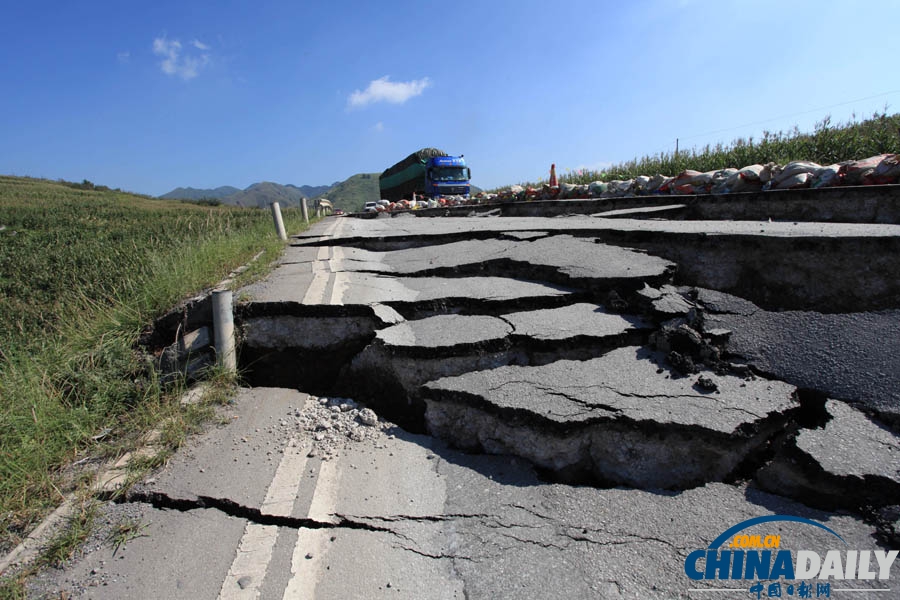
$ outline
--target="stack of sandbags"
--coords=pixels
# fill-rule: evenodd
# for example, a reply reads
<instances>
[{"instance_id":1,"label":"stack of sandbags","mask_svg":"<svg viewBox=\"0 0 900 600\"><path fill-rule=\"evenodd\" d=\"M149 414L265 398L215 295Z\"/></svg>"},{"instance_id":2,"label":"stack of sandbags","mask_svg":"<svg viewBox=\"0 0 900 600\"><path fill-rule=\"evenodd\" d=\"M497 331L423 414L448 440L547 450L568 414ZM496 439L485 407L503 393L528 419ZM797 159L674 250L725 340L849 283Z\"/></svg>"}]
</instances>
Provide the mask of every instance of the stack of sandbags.
<instances>
[{"instance_id":1,"label":"stack of sandbags","mask_svg":"<svg viewBox=\"0 0 900 600\"><path fill-rule=\"evenodd\" d=\"M563 183L558 186L543 185L540 190L515 185L496 194L485 194L482 198L509 201L598 198L615 198L629 196L654 194L673 195L717 194L805 188L817 188L844 185L876 185L900 183L900 154L882 154L865 159L824 166L808 161L793 161L783 166L773 163L749 165L740 169L728 168L703 173L695 170L686 170L673 177L660 174L653 176L642 175L629 180L595 181L588 185Z\"/></svg>"},{"instance_id":2,"label":"stack of sandbags","mask_svg":"<svg viewBox=\"0 0 900 600\"><path fill-rule=\"evenodd\" d=\"M897 154L883 154L856 161L847 161L841 164L839 176L842 185L877 185L897 182L900 171Z\"/></svg>"},{"instance_id":3,"label":"stack of sandbags","mask_svg":"<svg viewBox=\"0 0 900 600\"><path fill-rule=\"evenodd\" d=\"M793 161L783 167L779 167L777 172L773 174L772 178L763 189L794 189L808 187L815 176L823 167L815 163L802 161Z\"/></svg>"}]
</instances>

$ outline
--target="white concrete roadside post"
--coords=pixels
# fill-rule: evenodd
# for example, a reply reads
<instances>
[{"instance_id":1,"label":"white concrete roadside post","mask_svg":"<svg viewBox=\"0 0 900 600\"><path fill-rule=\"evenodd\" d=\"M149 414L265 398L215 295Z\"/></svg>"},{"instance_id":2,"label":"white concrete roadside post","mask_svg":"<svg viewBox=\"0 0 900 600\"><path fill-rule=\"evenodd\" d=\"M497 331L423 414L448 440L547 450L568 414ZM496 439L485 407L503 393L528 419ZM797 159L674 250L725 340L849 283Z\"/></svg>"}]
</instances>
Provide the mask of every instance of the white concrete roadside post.
<instances>
[{"instance_id":1,"label":"white concrete roadside post","mask_svg":"<svg viewBox=\"0 0 900 600\"><path fill-rule=\"evenodd\" d=\"M272 212L276 230L279 239L283 240L287 240L287 238L279 204L278 202L273 202L271 206L272 206Z\"/></svg>"},{"instance_id":2,"label":"white concrete roadside post","mask_svg":"<svg viewBox=\"0 0 900 600\"><path fill-rule=\"evenodd\" d=\"M307 198L303 197L301 200L301 206L303 219L305 224L309 225L309 214L308 209Z\"/></svg>"},{"instance_id":3,"label":"white concrete roadside post","mask_svg":"<svg viewBox=\"0 0 900 600\"><path fill-rule=\"evenodd\" d=\"M236 372L236 360L234 327L232 303L232 291L225 289L212 291L213 324L216 355L218 364L230 373Z\"/></svg>"}]
</instances>

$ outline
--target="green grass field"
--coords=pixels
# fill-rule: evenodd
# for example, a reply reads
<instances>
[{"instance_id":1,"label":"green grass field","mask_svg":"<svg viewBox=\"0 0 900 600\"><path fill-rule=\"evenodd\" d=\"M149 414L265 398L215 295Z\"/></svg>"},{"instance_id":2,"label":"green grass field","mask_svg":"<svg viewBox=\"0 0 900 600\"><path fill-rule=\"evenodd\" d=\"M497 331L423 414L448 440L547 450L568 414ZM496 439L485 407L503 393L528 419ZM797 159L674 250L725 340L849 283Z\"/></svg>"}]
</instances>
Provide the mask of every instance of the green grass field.
<instances>
[{"instance_id":1,"label":"green grass field","mask_svg":"<svg viewBox=\"0 0 900 600\"><path fill-rule=\"evenodd\" d=\"M181 299L212 285L262 250L266 252L256 264L257 275L278 255L283 245L275 236L270 211L163 201L110 190L80 189L60 182L0 176L0 552L10 549L75 483L65 465L88 456L110 456L122 451L127 442L165 419L180 418L175 398L179 387L161 388L151 367L134 348L141 329ZM289 233L302 230L300 210L286 210L284 216Z\"/></svg>"}]
</instances>

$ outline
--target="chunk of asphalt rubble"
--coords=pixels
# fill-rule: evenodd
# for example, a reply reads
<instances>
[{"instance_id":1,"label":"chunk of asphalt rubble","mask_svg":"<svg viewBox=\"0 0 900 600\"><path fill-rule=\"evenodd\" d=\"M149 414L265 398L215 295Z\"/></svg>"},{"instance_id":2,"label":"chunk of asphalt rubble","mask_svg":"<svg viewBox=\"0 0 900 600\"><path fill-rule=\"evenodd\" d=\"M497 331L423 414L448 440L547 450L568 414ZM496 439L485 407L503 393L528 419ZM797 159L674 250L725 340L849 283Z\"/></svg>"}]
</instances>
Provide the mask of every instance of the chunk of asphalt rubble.
<instances>
[{"instance_id":1,"label":"chunk of asphalt rubble","mask_svg":"<svg viewBox=\"0 0 900 600\"><path fill-rule=\"evenodd\" d=\"M721 364L721 350L713 343L718 343L716 339L721 340L727 340L728 331L724 333L717 331L718 336L707 335L708 341L693 327L689 325L686 319L678 318L664 322L658 330L650 335L650 344L657 349L667 353L667 359L670 365L682 375L688 375L699 372L699 365L706 364L719 372Z\"/></svg>"},{"instance_id":2,"label":"chunk of asphalt rubble","mask_svg":"<svg viewBox=\"0 0 900 600\"><path fill-rule=\"evenodd\" d=\"M675 287L668 285L664 285L660 289L654 288L644 282L644 287L636 293L636 297L642 305L644 309L654 312L661 316L667 316L686 315L696 306L682 295L681 295Z\"/></svg>"},{"instance_id":3,"label":"chunk of asphalt rubble","mask_svg":"<svg viewBox=\"0 0 900 600\"><path fill-rule=\"evenodd\" d=\"M691 357L682 354L673 350L667 354L667 360L680 374L685 375L696 373L698 369Z\"/></svg>"},{"instance_id":4,"label":"chunk of asphalt rubble","mask_svg":"<svg viewBox=\"0 0 900 600\"><path fill-rule=\"evenodd\" d=\"M378 418L375 412L368 408L364 408L366 409L361 410L358 416L359 421L363 424L369 426L375 426L378 422Z\"/></svg>"},{"instance_id":5,"label":"chunk of asphalt rubble","mask_svg":"<svg viewBox=\"0 0 900 600\"><path fill-rule=\"evenodd\" d=\"M718 391L718 386L714 379L705 375L700 375L697 380L696 385L700 390L712 392Z\"/></svg>"},{"instance_id":6,"label":"chunk of asphalt rubble","mask_svg":"<svg viewBox=\"0 0 900 600\"><path fill-rule=\"evenodd\" d=\"M237 584L242 590L247 588L252 582L252 577L248 576L243 576L237 580Z\"/></svg>"},{"instance_id":7,"label":"chunk of asphalt rubble","mask_svg":"<svg viewBox=\"0 0 900 600\"><path fill-rule=\"evenodd\" d=\"M669 342L673 350L698 354L703 344L702 336L695 330L687 324L681 324L669 334Z\"/></svg>"},{"instance_id":8,"label":"chunk of asphalt rubble","mask_svg":"<svg viewBox=\"0 0 900 600\"><path fill-rule=\"evenodd\" d=\"M625 312L628 308L628 302L615 290L611 290L608 294L606 303L608 308L612 311L617 312Z\"/></svg>"},{"instance_id":9,"label":"chunk of asphalt rubble","mask_svg":"<svg viewBox=\"0 0 900 600\"><path fill-rule=\"evenodd\" d=\"M704 332L704 335L709 338L711 342L716 343L723 343L727 342L731 335L732 331L728 329L722 328L714 328Z\"/></svg>"}]
</instances>

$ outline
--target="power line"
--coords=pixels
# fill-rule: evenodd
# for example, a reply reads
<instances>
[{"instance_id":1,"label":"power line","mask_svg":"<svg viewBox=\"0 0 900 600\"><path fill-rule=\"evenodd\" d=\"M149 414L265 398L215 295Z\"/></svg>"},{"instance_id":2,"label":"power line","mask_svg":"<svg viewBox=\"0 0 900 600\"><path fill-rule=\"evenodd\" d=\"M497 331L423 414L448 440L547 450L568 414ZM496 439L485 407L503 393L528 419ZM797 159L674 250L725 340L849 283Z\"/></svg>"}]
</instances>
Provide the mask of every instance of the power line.
<instances>
[{"instance_id":1,"label":"power line","mask_svg":"<svg viewBox=\"0 0 900 600\"><path fill-rule=\"evenodd\" d=\"M854 103L900 93L900 89L891 91L826 106L811 109L795 113L783 115L740 125L679 138L680 140L691 139L711 135L762 124L783 119L804 115L837 107L849 105Z\"/></svg>"},{"instance_id":2,"label":"power line","mask_svg":"<svg viewBox=\"0 0 900 600\"><path fill-rule=\"evenodd\" d=\"M790 118L839 107L840 106L846 106L855 102L861 102L900 93L900 90L891 90L891 91L855 99L810 109L777 117L773 117L722 129L718 129L677 138L676 145L681 141L695 139L701 137L707 136L752 126ZM656 149L652 154L658 154L664 152L669 152L671 146Z\"/></svg>"},{"instance_id":3,"label":"power line","mask_svg":"<svg viewBox=\"0 0 900 600\"><path fill-rule=\"evenodd\" d=\"M676 138L676 148L679 141L689 140L701 137L735 130L779 120L812 113L826 110L855 103L896 94L900 93L900 89L898 89L843 102L821 107L809 109L804 111L756 121L732 127ZM671 146L658 148L651 153L644 153L645 156L653 156L659 154L666 153L670 151Z\"/></svg>"}]
</instances>

